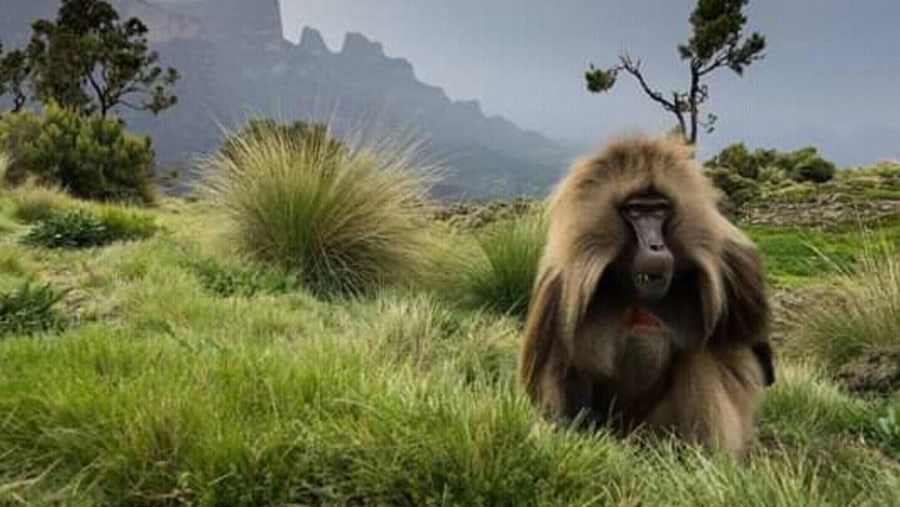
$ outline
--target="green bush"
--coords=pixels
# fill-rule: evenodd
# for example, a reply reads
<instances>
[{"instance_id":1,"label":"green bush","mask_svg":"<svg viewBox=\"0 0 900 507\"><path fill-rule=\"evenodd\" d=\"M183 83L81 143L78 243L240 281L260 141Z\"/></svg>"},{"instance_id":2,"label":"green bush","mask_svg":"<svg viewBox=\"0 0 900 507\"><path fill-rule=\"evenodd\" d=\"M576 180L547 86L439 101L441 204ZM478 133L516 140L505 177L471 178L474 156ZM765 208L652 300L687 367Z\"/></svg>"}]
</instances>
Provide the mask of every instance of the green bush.
<instances>
[{"instance_id":1,"label":"green bush","mask_svg":"<svg viewBox=\"0 0 900 507\"><path fill-rule=\"evenodd\" d=\"M12 161L5 175L6 182L20 184L30 177L36 178L40 184L60 186L78 197L101 200L115 200L148 203L154 200L153 175L154 155L149 138L142 138L127 132L118 120L82 116L49 103L41 116L25 111L3 115L0 119L0 146L10 154Z\"/></svg>"},{"instance_id":2,"label":"green bush","mask_svg":"<svg viewBox=\"0 0 900 507\"><path fill-rule=\"evenodd\" d=\"M790 178L797 182L809 181L815 183L823 183L830 180L834 177L836 170L835 164L822 158L815 147L810 146L797 150L779 155L776 159L776 165L783 169Z\"/></svg>"},{"instance_id":3,"label":"green bush","mask_svg":"<svg viewBox=\"0 0 900 507\"><path fill-rule=\"evenodd\" d=\"M743 142L729 145L704 164L708 167L726 169L736 173L741 177L753 180L758 178L761 165L754 155L750 153Z\"/></svg>"},{"instance_id":4,"label":"green bush","mask_svg":"<svg viewBox=\"0 0 900 507\"><path fill-rule=\"evenodd\" d=\"M56 308L56 304L64 297L64 293L58 292L49 285L36 286L26 282L13 292L0 294L0 336L19 335L26 335L44 331L59 329L63 326L64 320L62 315Z\"/></svg>"},{"instance_id":5,"label":"green bush","mask_svg":"<svg viewBox=\"0 0 900 507\"><path fill-rule=\"evenodd\" d=\"M710 178L715 186L723 192L730 203L737 207L740 207L755 200L759 199L762 193L761 185L756 181L741 176L727 169L717 168L707 170L707 174Z\"/></svg>"},{"instance_id":6,"label":"green bush","mask_svg":"<svg viewBox=\"0 0 900 507\"><path fill-rule=\"evenodd\" d=\"M194 268L201 283L205 288L222 297L227 297L238 295L249 297L259 293L281 294L297 290L298 286L297 277L293 275L270 272L258 269L244 269L228 266L224 266L213 260L209 259L194 263Z\"/></svg>"},{"instance_id":7,"label":"green bush","mask_svg":"<svg viewBox=\"0 0 900 507\"><path fill-rule=\"evenodd\" d=\"M432 238L422 177L412 174L405 158L388 153L365 150L323 150L319 143L291 136L281 129L266 129L241 139L207 161L205 187L207 198L223 215L234 245L253 260L299 274L305 285L318 292L337 293L361 293L385 283L412 283L428 271Z\"/></svg>"},{"instance_id":8,"label":"green bush","mask_svg":"<svg viewBox=\"0 0 900 507\"><path fill-rule=\"evenodd\" d=\"M63 248L68 249L77 249L104 246L113 242L146 238L154 233L155 227L151 219L137 214L131 214L119 211L105 211L98 215L82 209L59 214L55 214L35 225L23 239L29 245L53 249Z\"/></svg>"}]
</instances>

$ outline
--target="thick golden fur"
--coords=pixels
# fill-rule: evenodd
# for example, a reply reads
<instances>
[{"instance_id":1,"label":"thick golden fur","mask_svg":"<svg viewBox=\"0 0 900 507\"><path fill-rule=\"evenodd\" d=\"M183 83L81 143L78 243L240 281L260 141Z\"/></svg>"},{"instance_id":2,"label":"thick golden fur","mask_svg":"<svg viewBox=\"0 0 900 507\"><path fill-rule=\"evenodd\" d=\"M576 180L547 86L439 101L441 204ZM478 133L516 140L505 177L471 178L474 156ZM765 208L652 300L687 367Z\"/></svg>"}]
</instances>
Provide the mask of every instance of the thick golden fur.
<instances>
[{"instance_id":1,"label":"thick golden fur","mask_svg":"<svg viewBox=\"0 0 900 507\"><path fill-rule=\"evenodd\" d=\"M686 146L674 139L633 137L617 141L598 154L577 163L552 195L548 239L531 300L520 367L521 381L530 397L547 416L598 422L618 421L618 427L628 429L640 425L672 431L684 438L740 454L753 436L756 398L761 388L773 380L767 334L768 311L761 260L752 242L717 211L715 192ZM632 238L617 210L629 196L652 190L670 199L673 211L666 241L683 268L696 273L696 290L678 298L683 331L668 338L617 335L605 308L616 305L616 296L600 280Z\"/></svg>"}]
</instances>

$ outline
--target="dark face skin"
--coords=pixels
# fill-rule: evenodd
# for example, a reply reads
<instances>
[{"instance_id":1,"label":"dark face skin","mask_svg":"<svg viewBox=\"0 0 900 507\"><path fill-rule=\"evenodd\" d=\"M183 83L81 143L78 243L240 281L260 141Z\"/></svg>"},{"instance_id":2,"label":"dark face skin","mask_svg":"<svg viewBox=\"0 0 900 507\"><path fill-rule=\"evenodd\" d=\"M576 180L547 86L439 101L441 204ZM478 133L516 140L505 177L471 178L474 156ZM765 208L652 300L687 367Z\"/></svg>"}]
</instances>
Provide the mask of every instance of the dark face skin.
<instances>
[{"instance_id":1,"label":"dark face skin","mask_svg":"<svg viewBox=\"0 0 900 507\"><path fill-rule=\"evenodd\" d=\"M624 221L630 228L634 236L632 251L625 259L630 259L630 265L623 266L629 274L637 304L650 306L656 303L665 297L671 286L675 268L674 255L667 245L665 231L667 223L672 214L672 205L666 197L656 193L650 193L631 197L620 209L620 213Z\"/></svg>"}]
</instances>

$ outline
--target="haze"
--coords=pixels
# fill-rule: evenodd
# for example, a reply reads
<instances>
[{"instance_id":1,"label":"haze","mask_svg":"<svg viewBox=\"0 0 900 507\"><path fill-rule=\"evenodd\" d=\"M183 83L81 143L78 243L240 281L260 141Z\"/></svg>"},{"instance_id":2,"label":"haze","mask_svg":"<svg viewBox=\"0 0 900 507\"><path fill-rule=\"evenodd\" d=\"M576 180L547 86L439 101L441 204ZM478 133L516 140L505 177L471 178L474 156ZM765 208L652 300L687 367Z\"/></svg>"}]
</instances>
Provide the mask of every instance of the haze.
<instances>
[{"instance_id":1,"label":"haze","mask_svg":"<svg viewBox=\"0 0 900 507\"><path fill-rule=\"evenodd\" d=\"M354 30L383 43L387 54L411 60L421 81L443 87L453 99L478 99L486 113L502 115L522 126L557 139L588 146L627 130L659 131L673 126L673 119L641 94L627 75L608 95L592 95L585 91L582 74L590 61L602 67L613 63L623 49L643 60L649 82L665 92L685 87L686 71L674 48L690 34L687 19L695 1L642 0L634 2L602 0L452 0L281 0L285 38L296 41L304 24L320 29L332 50L339 49L345 33ZM753 0L747 10L749 30L758 30L768 38L767 57L748 68L743 79L725 70L711 76L709 109L720 116L718 131L701 139L701 155L740 139L752 145L790 149L813 143L841 165L857 165L900 156L900 1L892 0L843 1L839 0Z\"/></svg>"}]
</instances>

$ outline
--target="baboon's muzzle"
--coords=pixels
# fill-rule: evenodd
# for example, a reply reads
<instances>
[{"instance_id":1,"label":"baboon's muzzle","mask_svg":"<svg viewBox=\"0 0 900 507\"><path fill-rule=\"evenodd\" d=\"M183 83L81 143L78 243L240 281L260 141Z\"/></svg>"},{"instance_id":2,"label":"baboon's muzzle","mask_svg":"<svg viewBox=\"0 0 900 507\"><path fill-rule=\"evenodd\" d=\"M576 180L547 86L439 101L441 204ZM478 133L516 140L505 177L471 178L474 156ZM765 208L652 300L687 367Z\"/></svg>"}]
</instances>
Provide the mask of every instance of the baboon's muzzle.
<instances>
[{"instance_id":1,"label":"baboon's muzzle","mask_svg":"<svg viewBox=\"0 0 900 507\"><path fill-rule=\"evenodd\" d=\"M663 232L664 222L659 216L645 215L636 218L632 223L636 238L636 247L631 267L632 280L637 298L641 303L648 304L656 303L666 295L671 285L674 269L674 256L665 243Z\"/></svg>"}]
</instances>

